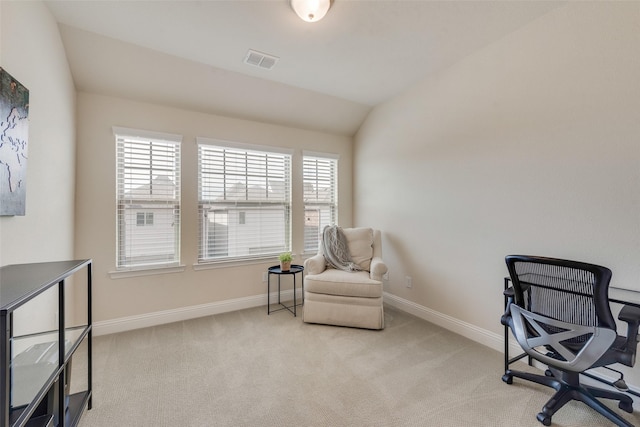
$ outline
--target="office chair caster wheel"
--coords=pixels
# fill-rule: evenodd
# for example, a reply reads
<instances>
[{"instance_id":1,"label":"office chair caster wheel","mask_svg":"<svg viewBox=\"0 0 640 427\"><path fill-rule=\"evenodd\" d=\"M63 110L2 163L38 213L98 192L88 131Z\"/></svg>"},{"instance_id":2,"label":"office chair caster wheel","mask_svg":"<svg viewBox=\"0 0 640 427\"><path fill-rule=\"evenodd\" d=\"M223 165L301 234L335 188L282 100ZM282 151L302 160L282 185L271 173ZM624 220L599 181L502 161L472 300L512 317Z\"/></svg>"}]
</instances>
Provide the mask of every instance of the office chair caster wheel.
<instances>
[{"instance_id":1,"label":"office chair caster wheel","mask_svg":"<svg viewBox=\"0 0 640 427\"><path fill-rule=\"evenodd\" d=\"M622 410L628 413L633 413L633 404L630 402L626 402L620 401L618 407Z\"/></svg>"},{"instance_id":2,"label":"office chair caster wheel","mask_svg":"<svg viewBox=\"0 0 640 427\"><path fill-rule=\"evenodd\" d=\"M551 424L551 417L546 415L542 412L537 414L537 420L541 423L546 426L550 426Z\"/></svg>"},{"instance_id":3,"label":"office chair caster wheel","mask_svg":"<svg viewBox=\"0 0 640 427\"><path fill-rule=\"evenodd\" d=\"M502 376L502 380L507 384L512 384L513 382L513 376L509 374L506 374Z\"/></svg>"}]
</instances>

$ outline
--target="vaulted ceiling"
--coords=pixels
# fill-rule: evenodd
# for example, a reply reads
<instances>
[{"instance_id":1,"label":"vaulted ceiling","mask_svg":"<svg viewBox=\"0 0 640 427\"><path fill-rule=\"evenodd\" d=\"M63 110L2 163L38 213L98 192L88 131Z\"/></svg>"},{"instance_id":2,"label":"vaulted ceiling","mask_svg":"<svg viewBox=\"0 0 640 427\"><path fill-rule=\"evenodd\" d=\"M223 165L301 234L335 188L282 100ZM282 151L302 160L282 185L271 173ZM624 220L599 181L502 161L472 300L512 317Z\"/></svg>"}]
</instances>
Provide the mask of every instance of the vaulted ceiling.
<instances>
[{"instance_id":1,"label":"vaulted ceiling","mask_svg":"<svg viewBox=\"0 0 640 427\"><path fill-rule=\"evenodd\" d=\"M213 0L118 1L114 0L46 0L47 4L58 22L77 90L122 97L192 110L345 135L354 135L371 108L401 93L428 75L438 72L556 8L564 2L526 1L332 0L332 6L325 18L317 23L306 23L297 17L286 0L227 1ZM249 48L279 58L271 70L246 64L244 60Z\"/></svg>"}]
</instances>

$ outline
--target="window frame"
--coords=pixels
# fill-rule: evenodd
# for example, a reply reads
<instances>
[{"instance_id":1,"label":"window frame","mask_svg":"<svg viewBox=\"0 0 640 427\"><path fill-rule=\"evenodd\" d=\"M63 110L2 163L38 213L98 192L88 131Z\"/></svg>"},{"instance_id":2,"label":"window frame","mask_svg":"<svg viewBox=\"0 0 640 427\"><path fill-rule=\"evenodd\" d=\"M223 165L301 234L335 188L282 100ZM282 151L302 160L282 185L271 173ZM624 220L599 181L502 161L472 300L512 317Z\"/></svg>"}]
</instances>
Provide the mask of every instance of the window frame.
<instances>
[{"instance_id":1,"label":"window frame","mask_svg":"<svg viewBox=\"0 0 640 427\"><path fill-rule=\"evenodd\" d=\"M198 230L198 246L197 259L194 269L207 268L232 264L240 264L257 262L275 258L279 253L292 250L292 211L293 207L292 188L292 174L293 150L264 145L256 145L203 137L196 137L198 171L197 175L198 189L197 187L199 225ZM204 191L211 192L211 188L203 188L203 151L208 149L215 150L227 150L235 156L242 152L249 153L253 156L267 155L265 167L266 173L257 177L268 181L270 177L268 164L270 156L282 159L282 174L284 181L282 192L283 200L275 199L271 202L266 191L265 199L255 200L238 200L230 198L224 201L207 200L204 196ZM205 214L212 211L228 216L228 223L233 222L240 227L249 228L247 223L251 216L251 210L255 212L270 206L284 208L284 227L282 239L282 245L272 245L273 250L266 250L255 254L229 255L227 246L227 255L210 257L206 256L209 248L205 237L209 232ZM230 207L236 208L238 215L234 217L230 211ZM247 178L245 182L247 198L250 192ZM243 176L236 171L228 176ZM225 177L224 185L228 185L226 178L227 174L223 173ZM250 172L244 171L249 176Z\"/></svg>"},{"instance_id":2,"label":"window frame","mask_svg":"<svg viewBox=\"0 0 640 427\"><path fill-rule=\"evenodd\" d=\"M181 197L181 146L183 137L179 135L113 126L116 145L116 227L115 270L112 274L112 278L121 277L122 273L142 271L156 271L162 269L172 270L181 266L181 218L182 214ZM167 237L173 248L173 252L168 252L169 257L158 254L136 260L126 254L127 246L131 247L134 244L125 237L129 232L136 236L136 229L138 234L144 233L150 235ZM127 191L145 186L140 184L145 181L152 193L153 181L162 175L169 178L170 185L164 184L159 187L173 196L162 198L152 194L127 196ZM150 164L148 169L133 164L133 156L130 152L128 157L124 152L133 150L134 144L142 149L147 143L151 146L148 160L142 159ZM171 233L164 232L153 234L154 225L162 223L151 209L166 212L171 221ZM153 142L162 147L159 155L164 166L153 167ZM149 170L149 180L144 180L131 178L131 169ZM127 228L126 219L129 210L136 206L140 206L138 212L130 212L133 216L134 224ZM138 225L139 214L144 215L144 224ZM163 171L161 175L154 175L154 171ZM149 222L150 213L154 218Z\"/></svg>"}]
</instances>

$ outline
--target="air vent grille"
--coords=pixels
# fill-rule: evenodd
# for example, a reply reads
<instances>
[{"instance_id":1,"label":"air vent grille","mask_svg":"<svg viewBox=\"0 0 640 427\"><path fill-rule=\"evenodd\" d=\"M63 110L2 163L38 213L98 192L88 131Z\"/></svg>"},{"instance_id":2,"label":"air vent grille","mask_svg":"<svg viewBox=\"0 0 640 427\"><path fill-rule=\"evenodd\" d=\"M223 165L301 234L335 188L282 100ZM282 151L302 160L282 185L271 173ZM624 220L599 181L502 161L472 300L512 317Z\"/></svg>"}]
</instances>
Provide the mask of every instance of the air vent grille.
<instances>
[{"instance_id":1,"label":"air vent grille","mask_svg":"<svg viewBox=\"0 0 640 427\"><path fill-rule=\"evenodd\" d=\"M273 68L279 59L278 57L249 49L244 59L244 63L254 66L269 70Z\"/></svg>"}]
</instances>

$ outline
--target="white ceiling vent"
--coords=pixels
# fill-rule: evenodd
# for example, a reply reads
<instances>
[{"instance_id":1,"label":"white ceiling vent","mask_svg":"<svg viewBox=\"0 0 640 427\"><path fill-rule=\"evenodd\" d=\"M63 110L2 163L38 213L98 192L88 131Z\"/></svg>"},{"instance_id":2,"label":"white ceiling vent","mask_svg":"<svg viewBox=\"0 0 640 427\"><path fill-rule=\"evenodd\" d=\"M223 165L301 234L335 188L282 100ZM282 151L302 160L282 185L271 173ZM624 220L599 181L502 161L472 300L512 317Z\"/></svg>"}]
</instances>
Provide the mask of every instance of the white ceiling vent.
<instances>
[{"instance_id":1,"label":"white ceiling vent","mask_svg":"<svg viewBox=\"0 0 640 427\"><path fill-rule=\"evenodd\" d=\"M244 59L244 63L254 66L269 70L273 68L279 59L278 57L270 55L250 49L247 53Z\"/></svg>"}]
</instances>

